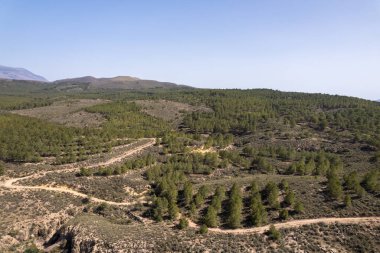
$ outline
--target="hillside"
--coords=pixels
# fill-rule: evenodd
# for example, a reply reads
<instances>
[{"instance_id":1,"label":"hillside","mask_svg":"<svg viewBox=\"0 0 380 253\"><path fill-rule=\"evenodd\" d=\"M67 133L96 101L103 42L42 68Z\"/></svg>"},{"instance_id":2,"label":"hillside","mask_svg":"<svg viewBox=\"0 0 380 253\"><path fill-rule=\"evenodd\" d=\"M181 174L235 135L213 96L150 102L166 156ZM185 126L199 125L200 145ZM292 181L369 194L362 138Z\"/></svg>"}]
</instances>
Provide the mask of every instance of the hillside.
<instances>
[{"instance_id":1,"label":"hillside","mask_svg":"<svg viewBox=\"0 0 380 253\"><path fill-rule=\"evenodd\" d=\"M82 89L91 90L109 90L116 89L125 90L123 89L129 90L150 89L159 88L168 89L166 88L190 87L167 82L161 82L153 80L144 80L134 77L125 76L121 76L110 78L96 78L91 76L82 77L69 79L58 80L52 83L54 84L58 84L56 89L69 91L70 90L78 90Z\"/></svg>"},{"instance_id":2,"label":"hillside","mask_svg":"<svg viewBox=\"0 0 380 253\"><path fill-rule=\"evenodd\" d=\"M23 68L17 68L2 66L0 64L0 79L4 79L23 80L38 81L43 82L47 82L47 80L43 77L35 74Z\"/></svg>"},{"instance_id":3,"label":"hillside","mask_svg":"<svg viewBox=\"0 0 380 253\"><path fill-rule=\"evenodd\" d=\"M108 79L86 77L50 83L8 80L0 82L0 215L0 252L21 252L37 248L50 252L170 252L295 252L344 252L379 252L380 210L380 103L351 97L276 91L265 89L243 90L225 90L146 86L133 89L131 83L140 84L145 81L128 77Z\"/></svg>"}]
</instances>

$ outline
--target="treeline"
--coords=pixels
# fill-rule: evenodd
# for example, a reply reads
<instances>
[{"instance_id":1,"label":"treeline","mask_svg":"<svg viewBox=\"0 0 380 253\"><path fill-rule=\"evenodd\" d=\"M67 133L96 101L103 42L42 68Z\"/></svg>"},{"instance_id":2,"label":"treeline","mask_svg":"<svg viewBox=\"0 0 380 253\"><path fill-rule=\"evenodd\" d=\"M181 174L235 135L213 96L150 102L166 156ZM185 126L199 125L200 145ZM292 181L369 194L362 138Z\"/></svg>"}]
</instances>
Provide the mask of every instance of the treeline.
<instances>
[{"instance_id":1,"label":"treeline","mask_svg":"<svg viewBox=\"0 0 380 253\"><path fill-rule=\"evenodd\" d=\"M291 166L287 169L286 174L307 175L326 175L329 171L333 171L339 173L343 171L343 163L339 157L335 155L326 153L322 151L318 152L319 153L310 152L302 156L298 162L293 162Z\"/></svg>"},{"instance_id":2,"label":"treeline","mask_svg":"<svg viewBox=\"0 0 380 253\"><path fill-rule=\"evenodd\" d=\"M79 130L80 129L69 128L49 123L37 119L7 114L5 115L0 115L0 159L5 161L20 162L35 162L40 160L42 156L59 156L66 149L74 148L77 143L81 141L81 136L86 135L96 139L96 143L102 143L103 139L101 135L94 135L90 132Z\"/></svg>"},{"instance_id":3,"label":"treeline","mask_svg":"<svg viewBox=\"0 0 380 253\"><path fill-rule=\"evenodd\" d=\"M0 160L11 162L38 162L44 157L53 156L57 158L54 164L62 164L85 160L89 155L97 153L108 152L111 150L112 146L116 145L115 139L149 137L160 137L169 132L169 127L164 121L154 118L144 113L140 112L140 108L135 103L119 102L93 106L86 109L87 111L101 113L107 118L107 122L104 123L101 128L93 129L87 128L81 129L77 128L67 127L33 118L7 114L0 115Z\"/></svg>"},{"instance_id":4,"label":"treeline","mask_svg":"<svg viewBox=\"0 0 380 253\"><path fill-rule=\"evenodd\" d=\"M149 154L132 160L128 160L121 165L119 166L113 166L94 168L88 168L82 167L78 173L77 172L77 176L82 176L86 177L93 176L105 176L118 175L125 174L126 172L131 170L143 168L152 165L156 163L156 159L153 155Z\"/></svg>"},{"instance_id":5,"label":"treeline","mask_svg":"<svg viewBox=\"0 0 380 253\"><path fill-rule=\"evenodd\" d=\"M380 171L375 169L368 172L362 177L359 177L358 172L352 172L343 176L343 183L335 170L331 169L327 174L327 186L326 190L328 194L331 199L340 201L344 199L344 204L347 206L351 206L351 195L354 194L360 198L367 192L377 194L380 190Z\"/></svg>"},{"instance_id":6,"label":"treeline","mask_svg":"<svg viewBox=\"0 0 380 253\"><path fill-rule=\"evenodd\" d=\"M262 173L272 173L302 175L316 175L325 176L330 169L333 169L340 172L343 171L343 163L339 156L322 151L315 152L303 151L296 151L294 148L281 146L271 146L253 147L248 145L243 148L241 152L237 150L223 150L219 151L219 156L226 164L230 163L236 166L248 169L252 171L258 171ZM273 160L278 160L284 162L289 162L292 164L285 169L278 166L277 167L273 165Z\"/></svg>"},{"instance_id":7,"label":"treeline","mask_svg":"<svg viewBox=\"0 0 380 253\"><path fill-rule=\"evenodd\" d=\"M262 90L190 90L174 91L163 93L134 93L133 97L148 97L152 99L166 99L198 105L202 104L211 108L213 112L193 112L185 117L184 124L191 132L202 134L218 133L223 134L229 133L237 135L252 133L264 127L271 118L280 126L288 126L293 127L297 124L305 124L310 128L319 131L332 130L331 134L336 134L340 131L345 130L349 131L354 139L371 143L379 147L380 123L380 104L361 99L339 96L334 96L319 94L293 93L260 89Z\"/></svg>"},{"instance_id":8,"label":"treeline","mask_svg":"<svg viewBox=\"0 0 380 253\"><path fill-rule=\"evenodd\" d=\"M167 158L167 162L165 165L166 167L170 167L177 170L182 171L186 174L204 174L208 175L215 169L221 165L220 160L216 153L206 153L202 154L198 153L189 153L182 155L173 155Z\"/></svg>"},{"instance_id":9,"label":"treeline","mask_svg":"<svg viewBox=\"0 0 380 253\"><path fill-rule=\"evenodd\" d=\"M3 110L15 110L26 109L45 106L51 105L53 101L49 98L34 98L18 96L0 95L0 109Z\"/></svg>"}]
</instances>

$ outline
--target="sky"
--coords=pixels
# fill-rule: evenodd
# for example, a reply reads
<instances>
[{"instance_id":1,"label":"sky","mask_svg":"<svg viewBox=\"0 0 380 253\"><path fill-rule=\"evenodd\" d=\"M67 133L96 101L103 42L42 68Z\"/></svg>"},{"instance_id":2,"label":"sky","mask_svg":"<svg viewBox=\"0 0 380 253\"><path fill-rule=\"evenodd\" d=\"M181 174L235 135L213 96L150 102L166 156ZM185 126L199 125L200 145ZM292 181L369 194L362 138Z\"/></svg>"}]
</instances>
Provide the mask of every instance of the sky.
<instances>
[{"instance_id":1,"label":"sky","mask_svg":"<svg viewBox=\"0 0 380 253\"><path fill-rule=\"evenodd\" d=\"M380 0L171 0L69 0L61 1L39 0L0 0L0 65L25 68L50 80L91 75L97 77L108 77L126 75L147 79L172 82L206 88L267 88L288 91L313 92L346 95L372 99L380 99Z\"/></svg>"}]
</instances>

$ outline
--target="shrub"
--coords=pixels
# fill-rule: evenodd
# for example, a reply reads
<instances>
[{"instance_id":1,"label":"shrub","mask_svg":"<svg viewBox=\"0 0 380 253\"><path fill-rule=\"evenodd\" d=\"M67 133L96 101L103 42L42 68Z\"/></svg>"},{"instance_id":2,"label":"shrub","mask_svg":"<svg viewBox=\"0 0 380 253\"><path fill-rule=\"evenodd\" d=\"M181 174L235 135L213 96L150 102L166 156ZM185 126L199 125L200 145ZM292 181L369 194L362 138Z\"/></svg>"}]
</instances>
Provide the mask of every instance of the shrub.
<instances>
[{"instance_id":1,"label":"shrub","mask_svg":"<svg viewBox=\"0 0 380 253\"><path fill-rule=\"evenodd\" d=\"M303 203L299 200L295 201L295 203L294 208L295 212L299 214L304 212L304 207Z\"/></svg>"},{"instance_id":2,"label":"shrub","mask_svg":"<svg viewBox=\"0 0 380 253\"><path fill-rule=\"evenodd\" d=\"M108 204L106 203L101 203L100 205L95 208L94 212L100 214L104 214L104 213L108 208Z\"/></svg>"},{"instance_id":3,"label":"shrub","mask_svg":"<svg viewBox=\"0 0 380 253\"><path fill-rule=\"evenodd\" d=\"M38 249L36 245L34 244L32 244L32 245L25 249L24 253L42 253L43 251Z\"/></svg>"},{"instance_id":4,"label":"shrub","mask_svg":"<svg viewBox=\"0 0 380 253\"><path fill-rule=\"evenodd\" d=\"M201 226L199 230L200 235L201 234L205 234L208 233L208 227L204 224L202 225Z\"/></svg>"},{"instance_id":5,"label":"shrub","mask_svg":"<svg viewBox=\"0 0 380 253\"><path fill-rule=\"evenodd\" d=\"M378 183L379 177L379 173L377 170L373 170L369 172L363 177L362 184L365 189L370 192L374 192L378 190L379 186Z\"/></svg>"},{"instance_id":6,"label":"shrub","mask_svg":"<svg viewBox=\"0 0 380 253\"><path fill-rule=\"evenodd\" d=\"M355 191L356 194L360 196L362 196L364 193L362 186L361 187L357 172L352 172L344 176L344 183L347 188L347 189Z\"/></svg>"},{"instance_id":7,"label":"shrub","mask_svg":"<svg viewBox=\"0 0 380 253\"><path fill-rule=\"evenodd\" d=\"M283 209L281 210L280 210L279 214L279 218L282 220L287 220L289 218L289 214L287 209Z\"/></svg>"},{"instance_id":8,"label":"shrub","mask_svg":"<svg viewBox=\"0 0 380 253\"><path fill-rule=\"evenodd\" d=\"M280 189L284 191L288 191L289 185L287 181L288 180L282 179L280 183Z\"/></svg>"},{"instance_id":9,"label":"shrub","mask_svg":"<svg viewBox=\"0 0 380 253\"><path fill-rule=\"evenodd\" d=\"M179 222L179 229L184 229L188 227L189 223L187 219L185 218L181 218Z\"/></svg>"},{"instance_id":10,"label":"shrub","mask_svg":"<svg viewBox=\"0 0 380 253\"><path fill-rule=\"evenodd\" d=\"M272 224L269 229L268 234L269 238L273 240L278 240L282 237L281 236L280 232L276 229L274 225Z\"/></svg>"},{"instance_id":11,"label":"shrub","mask_svg":"<svg viewBox=\"0 0 380 253\"><path fill-rule=\"evenodd\" d=\"M352 206L352 203L350 195L347 194L344 199L344 203L345 207L349 208L350 207Z\"/></svg>"}]
</instances>

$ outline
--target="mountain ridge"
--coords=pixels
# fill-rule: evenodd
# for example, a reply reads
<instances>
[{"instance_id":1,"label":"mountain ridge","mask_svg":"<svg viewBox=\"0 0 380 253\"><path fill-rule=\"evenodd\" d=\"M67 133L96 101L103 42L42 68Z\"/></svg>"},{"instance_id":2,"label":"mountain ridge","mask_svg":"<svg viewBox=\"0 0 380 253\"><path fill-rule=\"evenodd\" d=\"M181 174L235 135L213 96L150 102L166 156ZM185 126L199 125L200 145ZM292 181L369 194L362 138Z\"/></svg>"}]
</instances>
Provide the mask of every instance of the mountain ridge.
<instances>
[{"instance_id":1,"label":"mountain ridge","mask_svg":"<svg viewBox=\"0 0 380 253\"><path fill-rule=\"evenodd\" d=\"M67 89L68 86L69 89L85 85L87 89L128 89L135 90L139 89L162 88L170 88L183 87L191 88L191 86L181 85L169 82L164 82L153 80L147 80L129 76L119 76L107 78L98 78L91 76L82 76L84 77L71 78L53 81L52 84L56 84Z\"/></svg>"},{"instance_id":2,"label":"mountain ridge","mask_svg":"<svg viewBox=\"0 0 380 253\"><path fill-rule=\"evenodd\" d=\"M35 74L28 70L24 68L20 68L10 67L2 65L0 65L0 79L19 80L39 81L42 82L48 82L48 80L42 76L38 75Z\"/></svg>"}]
</instances>

